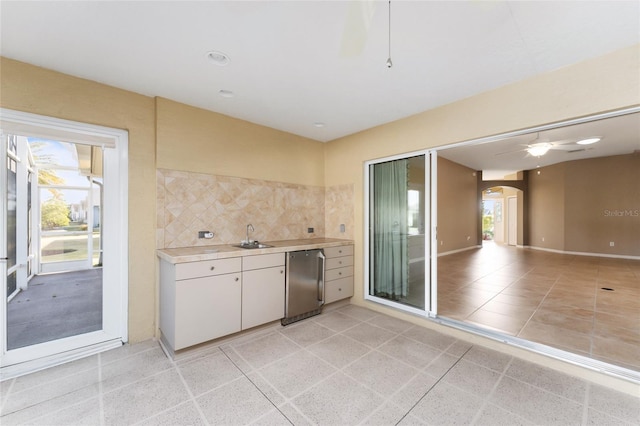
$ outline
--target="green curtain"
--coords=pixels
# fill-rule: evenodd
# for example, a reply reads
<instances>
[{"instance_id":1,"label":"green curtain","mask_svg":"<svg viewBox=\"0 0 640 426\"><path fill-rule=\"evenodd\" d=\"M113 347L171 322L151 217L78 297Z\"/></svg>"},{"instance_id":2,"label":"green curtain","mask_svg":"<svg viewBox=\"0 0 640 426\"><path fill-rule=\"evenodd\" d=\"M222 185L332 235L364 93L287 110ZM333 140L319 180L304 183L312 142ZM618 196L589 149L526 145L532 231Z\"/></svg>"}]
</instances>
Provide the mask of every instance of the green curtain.
<instances>
[{"instance_id":1,"label":"green curtain","mask_svg":"<svg viewBox=\"0 0 640 426\"><path fill-rule=\"evenodd\" d=\"M407 231L408 209L408 163L407 159L402 159L373 165L373 266L373 295L393 300L398 300L407 295L408 270L408 250Z\"/></svg>"}]
</instances>

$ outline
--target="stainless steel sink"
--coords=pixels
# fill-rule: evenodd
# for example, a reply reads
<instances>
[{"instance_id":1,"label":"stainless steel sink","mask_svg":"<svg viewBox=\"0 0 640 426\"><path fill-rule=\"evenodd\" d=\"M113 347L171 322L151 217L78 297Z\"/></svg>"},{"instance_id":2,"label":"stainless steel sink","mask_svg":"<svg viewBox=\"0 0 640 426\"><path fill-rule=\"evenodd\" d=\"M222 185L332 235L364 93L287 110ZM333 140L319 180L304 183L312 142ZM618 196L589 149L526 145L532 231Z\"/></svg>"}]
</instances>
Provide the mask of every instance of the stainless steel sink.
<instances>
[{"instance_id":1,"label":"stainless steel sink","mask_svg":"<svg viewBox=\"0 0 640 426\"><path fill-rule=\"evenodd\" d=\"M243 243L235 245L232 246L247 249L256 249L269 248L273 247L272 245L264 244L257 241L255 241L248 243Z\"/></svg>"}]
</instances>

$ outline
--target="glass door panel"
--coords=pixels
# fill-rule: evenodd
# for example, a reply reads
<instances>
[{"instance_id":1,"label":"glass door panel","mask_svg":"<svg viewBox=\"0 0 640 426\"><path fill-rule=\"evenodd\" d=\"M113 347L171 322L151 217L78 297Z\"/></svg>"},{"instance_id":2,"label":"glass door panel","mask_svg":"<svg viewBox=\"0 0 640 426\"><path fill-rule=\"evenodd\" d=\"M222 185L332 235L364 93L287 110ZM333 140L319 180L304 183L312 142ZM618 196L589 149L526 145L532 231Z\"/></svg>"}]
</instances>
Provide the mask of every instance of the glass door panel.
<instances>
[{"instance_id":1,"label":"glass door panel","mask_svg":"<svg viewBox=\"0 0 640 426\"><path fill-rule=\"evenodd\" d=\"M368 241L368 293L365 298L401 305L424 313L428 305L428 274L429 266L425 236L427 193L425 184L427 167L425 154L373 163L368 166L369 207L368 226L369 230Z\"/></svg>"}]
</instances>

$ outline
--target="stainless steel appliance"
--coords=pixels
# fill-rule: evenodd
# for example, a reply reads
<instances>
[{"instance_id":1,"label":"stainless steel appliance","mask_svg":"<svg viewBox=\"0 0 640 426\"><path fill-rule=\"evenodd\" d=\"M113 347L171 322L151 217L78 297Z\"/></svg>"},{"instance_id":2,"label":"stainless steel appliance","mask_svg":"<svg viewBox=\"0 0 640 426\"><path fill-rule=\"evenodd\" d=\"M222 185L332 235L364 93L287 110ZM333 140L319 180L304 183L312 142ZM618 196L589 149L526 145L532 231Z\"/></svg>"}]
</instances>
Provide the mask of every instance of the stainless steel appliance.
<instances>
[{"instance_id":1,"label":"stainless steel appliance","mask_svg":"<svg viewBox=\"0 0 640 426\"><path fill-rule=\"evenodd\" d=\"M324 281L325 257L322 249L288 252L286 260L286 290L285 316L281 322L283 326L320 313L324 302Z\"/></svg>"}]
</instances>

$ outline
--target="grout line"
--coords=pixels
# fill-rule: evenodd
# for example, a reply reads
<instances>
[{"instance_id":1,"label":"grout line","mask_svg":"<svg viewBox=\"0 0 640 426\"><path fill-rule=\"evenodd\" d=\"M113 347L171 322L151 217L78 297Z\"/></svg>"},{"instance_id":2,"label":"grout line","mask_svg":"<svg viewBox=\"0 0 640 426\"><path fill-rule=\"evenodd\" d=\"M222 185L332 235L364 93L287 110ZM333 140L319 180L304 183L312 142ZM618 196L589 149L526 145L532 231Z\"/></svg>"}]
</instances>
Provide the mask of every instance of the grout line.
<instances>
[{"instance_id":1,"label":"grout line","mask_svg":"<svg viewBox=\"0 0 640 426\"><path fill-rule=\"evenodd\" d=\"M509 361L501 373L499 377L489 393L484 399L478 411L471 421L471 425L475 425L478 421L488 405L490 404L490 400L493 395L505 376L510 366L512 365L514 358L510 357ZM516 415L515 413L512 414Z\"/></svg>"},{"instance_id":2,"label":"grout line","mask_svg":"<svg viewBox=\"0 0 640 426\"><path fill-rule=\"evenodd\" d=\"M105 426L106 421L105 417L104 404L103 379L102 374L102 361L101 359L102 353L98 353L98 390L99 410L100 426Z\"/></svg>"},{"instance_id":3,"label":"grout line","mask_svg":"<svg viewBox=\"0 0 640 426\"><path fill-rule=\"evenodd\" d=\"M588 424L589 412L589 404L590 394L591 384L587 381L585 392L583 406L582 422L581 423L582 425L586 425Z\"/></svg>"},{"instance_id":4,"label":"grout line","mask_svg":"<svg viewBox=\"0 0 640 426\"><path fill-rule=\"evenodd\" d=\"M466 350L458 359L452 366L450 366L442 376L436 380L436 382L430 387L426 391L418 400L402 417L396 424L396 426L400 424L421 401L428 395L430 391L434 389L451 370L462 360L462 358L474 347L472 346Z\"/></svg>"},{"instance_id":5,"label":"grout line","mask_svg":"<svg viewBox=\"0 0 640 426\"><path fill-rule=\"evenodd\" d=\"M190 401L194 404L199 414L201 419L206 425L210 425L208 421L196 399L195 396L188 385L179 367L174 359L168 358L171 363L174 370L175 370L179 377L189 396ZM168 409L155 414L156 415L149 417L151 418L156 417L161 414L177 407L186 403L186 401L169 408Z\"/></svg>"},{"instance_id":6,"label":"grout line","mask_svg":"<svg viewBox=\"0 0 640 426\"><path fill-rule=\"evenodd\" d=\"M224 355L241 373L264 397L291 425L295 425L280 409L248 375L236 363L225 351L223 348L219 348ZM230 348L248 365L253 369L249 373L254 372L272 388L276 392L287 402L289 401L286 397L279 392L276 388L272 386L266 378L256 369L251 366L242 355L237 352L232 348ZM268 413L264 413L260 418L264 417ZM293 356L295 352L294 353L289 356ZM255 420L256 422L259 418Z\"/></svg>"},{"instance_id":7,"label":"grout line","mask_svg":"<svg viewBox=\"0 0 640 426\"><path fill-rule=\"evenodd\" d=\"M15 384L16 378L12 378L11 380L10 378L11 383L6 391L5 395L4 395L0 401L0 412L4 412L4 406L12 392L12 390Z\"/></svg>"}]
</instances>

